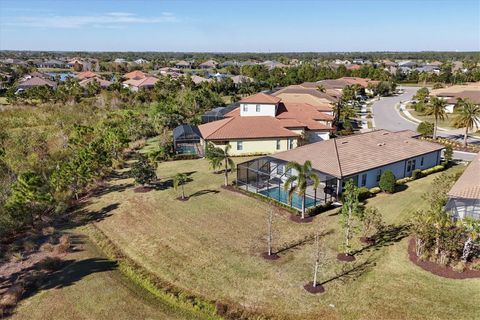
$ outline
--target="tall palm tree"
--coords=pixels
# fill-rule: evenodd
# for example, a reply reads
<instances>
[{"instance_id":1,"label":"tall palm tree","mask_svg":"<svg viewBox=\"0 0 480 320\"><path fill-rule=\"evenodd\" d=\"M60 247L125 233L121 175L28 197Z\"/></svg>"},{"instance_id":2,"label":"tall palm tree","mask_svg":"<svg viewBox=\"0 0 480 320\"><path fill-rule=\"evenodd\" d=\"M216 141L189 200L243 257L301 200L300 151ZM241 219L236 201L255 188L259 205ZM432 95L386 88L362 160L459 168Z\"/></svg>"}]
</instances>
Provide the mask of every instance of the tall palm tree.
<instances>
[{"instance_id":1,"label":"tall palm tree","mask_svg":"<svg viewBox=\"0 0 480 320\"><path fill-rule=\"evenodd\" d=\"M305 212L306 190L308 186L309 182L313 182L313 188L316 189L320 182L319 178L313 171L311 161L307 160L303 165L299 164L298 162L292 161L286 165L285 172L292 170L295 173L288 178L285 183L284 186L285 191L288 191L288 199L290 203L295 192L302 198L301 219L305 219Z\"/></svg>"},{"instance_id":2,"label":"tall palm tree","mask_svg":"<svg viewBox=\"0 0 480 320\"><path fill-rule=\"evenodd\" d=\"M455 126L460 127L465 127L464 139L463 140L463 145L467 147L468 132L475 127L478 129L480 126L480 105L476 105L468 99L460 100L458 104L461 106L461 110L454 122Z\"/></svg>"},{"instance_id":3,"label":"tall palm tree","mask_svg":"<svg viewBox=\"0 0 480 320\"><path fill-rule=\"evenodd\" d=\"M437 135L438 120L443 120L448 117L447 116L445 109L446 105L446 101L442 99L440 99L436 97L432 97L425 110L425 114L428 115L433 115L434 117L434 124L433 139L436 139Z\"/></svg>"},{"instance_id":4,"label":"tall palm tree","mask_svg":"<svg viewBox=\"0 0 480 320\"><path fill-rule=\"evenodd\" d=\"M228 171L229 169L233 171L235 168L235 164L229 153L231 146L230 144L226 144L225 148L215 147L213 144L209 143L206 149L206 157L210 162L212 168L215 169L220 168L223 164L224 170L224 182L225 186L228 186Z\"/></svg>"}]
</instances>

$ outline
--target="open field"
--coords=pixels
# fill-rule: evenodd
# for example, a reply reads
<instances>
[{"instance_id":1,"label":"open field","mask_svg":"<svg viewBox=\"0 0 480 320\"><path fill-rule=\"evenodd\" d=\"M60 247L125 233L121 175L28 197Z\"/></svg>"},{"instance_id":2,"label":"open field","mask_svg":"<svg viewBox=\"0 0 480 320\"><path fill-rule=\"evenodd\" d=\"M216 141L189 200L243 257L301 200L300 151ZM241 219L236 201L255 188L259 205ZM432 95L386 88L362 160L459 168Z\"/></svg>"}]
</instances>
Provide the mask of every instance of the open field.
<instances>
[{"instance_id":1,"label":"open field","mask_svg":"<svg viewBox=\"0 0 480 320\"><path fill-rule=\"evenodd\" d=\"M335 257L339 249L341 235L335 210L327 212L315 218L312 224L297 224L290 221L284 213L277 215L274 221L274 244L281 257L278 261L265 261L259 255L265 251L265 238L267 206L263 202L219 188L224 177L212 173L205 159L161 163L157 173L164 183L156 190L146 193L134 193L131 179L113 180L111 191L93 198L86 209L96 212L110 208L107 216L95 224L129 256L153 273L187 292L229 304L240 304L247 309L286 318L316 318L321 317L349 319L359 318L382 319L474 319L480 312L480 307L477 302L480 297L480 280L452 280L435 277L409 262L406 249L405 222L412 211L425 207L420 196L428 190L434 175L410 183L408 189L393 195L381 195L369 200L368 204L378 207L388 224L395 224L381 245L365 249L356 255L357 261L349 265L338 262ZM325 257L319 277L328 291L318 297L304 292L303 285L311 280L313 244L309 237L318 232L324 234L321 240ZM188 172L192 180L184 187L190 198L186 203L174 200L178 195L171 187L171 177L178 172ZM356 245L359 250L362 246L357 241ZM449 170L461 170L457 167Z\"/></svg>"}]
</instances>

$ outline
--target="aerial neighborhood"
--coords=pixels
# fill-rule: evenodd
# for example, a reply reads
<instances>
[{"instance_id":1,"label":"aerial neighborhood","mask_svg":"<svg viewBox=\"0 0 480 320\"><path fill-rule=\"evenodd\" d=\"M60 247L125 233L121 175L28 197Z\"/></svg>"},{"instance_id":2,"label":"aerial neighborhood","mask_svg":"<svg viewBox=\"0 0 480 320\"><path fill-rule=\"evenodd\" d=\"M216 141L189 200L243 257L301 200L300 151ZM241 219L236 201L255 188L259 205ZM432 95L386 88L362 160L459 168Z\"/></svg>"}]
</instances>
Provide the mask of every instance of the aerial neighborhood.
<instances>
[{"instance_id":1,"label":"aerial neighborhood","mask_svg":"<svg viewBox=\"0 0 480 320\"><path fill-rule=\"evenodd\" d=\"M441 320L480 319L480 57L478 1L468 0L427 2L419 1L271 1L108 1L4 1L0 2L0 318L17 320L98 319L312 320L316 319Z\"/></svg>"}]
</instances>

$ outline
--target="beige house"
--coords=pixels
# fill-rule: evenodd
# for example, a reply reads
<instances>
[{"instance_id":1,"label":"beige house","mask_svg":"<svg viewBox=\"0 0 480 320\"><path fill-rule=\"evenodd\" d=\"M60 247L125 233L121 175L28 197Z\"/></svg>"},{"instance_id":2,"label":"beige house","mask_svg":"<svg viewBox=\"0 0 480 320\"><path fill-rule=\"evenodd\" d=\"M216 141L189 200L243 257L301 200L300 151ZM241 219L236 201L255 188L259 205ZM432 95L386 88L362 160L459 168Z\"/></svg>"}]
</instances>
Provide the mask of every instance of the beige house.
<instances>
[{"instance_id":1,"label":"beige house","mask_svg":"<svg viewBox=\"0 0 480 320\"><path fill-rule=\"evenodd\" d=\"M209 142L219 147L229 144L232 146L231 155L250 155L271 154L296 148L298 145L317 141L328 140L332 131L333 116L321 111L315 106L303 103L292 103L284 102L278 97L262 93L245 98L239 102L239 107L226 114L226 118L197 126L201 137L200 142L203 148Z\"/></svg>"}]
</instances>

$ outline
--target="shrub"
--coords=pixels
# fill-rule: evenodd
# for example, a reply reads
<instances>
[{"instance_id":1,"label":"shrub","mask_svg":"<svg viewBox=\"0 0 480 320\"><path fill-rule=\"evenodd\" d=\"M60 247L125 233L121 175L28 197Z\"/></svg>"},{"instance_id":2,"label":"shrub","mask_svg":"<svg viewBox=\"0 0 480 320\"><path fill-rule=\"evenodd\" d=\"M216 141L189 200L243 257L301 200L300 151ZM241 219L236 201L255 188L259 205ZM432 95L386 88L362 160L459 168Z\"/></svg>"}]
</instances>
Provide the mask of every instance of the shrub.
<instances>
[{"instance_id":1,"label":"shrub","mask_svg":"<svg viewBox=\"0 0 480 320\"><path fill-rule=\"evenodd\" d=\"M453 157L453 150L452 146L449 145L445 147L444 154L443 153L444 158L447 163L451 161L452 161Z\"/></svg>"},{"instance_id":2,"label":"shrub","mask_svg":"<svg viewBox=\"0 0 480 320\"><path fill-rule=\"evenodd\" d=\"M59 240L59 244L55 247L55 252L58 253L67 253L71 245L70 237L67 235L62 235Z\"/></svg>"},{"instance_id":3,"label":"shrub","mask_svg":"<svg viewBox=\"0 0 480 320\"><path fill-rule=\"evenodd\" d=\"M373 195L381 192L381 189L378 187L374 187L369 190L369 191L371 195Z\"/></svg>"},{"instance_id":4,"label":"shrub","mask_svg":"<svg viewBox=\"0 0 480 320\"><path fill-rule=\"evenodd\" d=\"M379 186L382 191L390 193L394 193L395 191L396 179L392 171L388 170L385 170L381 175Z\"/></svg>"},{"instance_id":5,"label":"shrub","mask_svg":"<svg viewBox=\"0 0 480 320\"><path fill-rule=\"evenodd\" d=\"M16 305L20 298L23 294L25 290L23 283L19 283L12 285L3 295L0 301L0 310L6 307L12 307Z\"/></svg>"},{"instance_id":6,"label":"shrub","mask_svg":"<svg viewBox=\"0 0 480 320\"><path fill-rule=\"evenodd\" d=\"M425 104L422 102L418 102L418 103L414 105L416 106L414 108L416 112L423 113L425 110Z\"/></svg>"},{"instance_id":7,"label":"shrub","mask_svg":"<svg viewBox=\"0 0 480 320\"><path fill-rule=\"evenodd\" d=\"M56 257L46 257L38 263L38 267L42 270L53 271L60 269L62 265L62 261L60 258Z\"/></svg>"},{"instance_id":8,"label":"shrub","mask_svg":"<svg viewBox=\"0 0 480 320\"><path fill-rule=\"evenodd\" d=\"M479 262L473 263L471 264L470 268L473 270L479 270L480 272L480 260Z\"/></svg>"},{"instance_id":9,"label":"shrub","mask_svg":"<svg viewBox=\"0 0 480 320\"><path fill-rule=\"evenodd\" d=\"M49 243L45 243L40 246L40 251L49 252L53 252L54 248L53 244Z\"/></svg>"},{"instance_id":10,"label":"shrub","mask_svg":"<svg viewBox=\"0 0 480 320\"><path fill-rule=\"evenodd\" d=\"M442 171L445 169L445 166L441 165L438 165L431 168L420 171L422 172L420 173L424 176L434 173Z\"/></svg>"},{"instance_id":11,"label":"shrub","mask_svg":"<svg viewBox=\"0 0 480 320\"><path fill-rule=\"evenodd\" d=\"M423 177L422 172L420 169L415 169L414 171L413 169L412 175L412 179L415 180L416 180Z\"/></svg>"},{"instance_id":12,"label":"shrub","mask_svg":"<svg viewBox=\"0 0 480 320\"><path fill-rule=\"evenodd\" d=\"M413 180L411 177L404 177L406 178L398 179L396 182L396 184L403 185Z\"/></svg>"},{"instance_id":13,"label":"shrub","mask_svg":"<svg viewBox=\"0 0 480 320\"><path fill-rule=\"evenodd\" d=\"M458 263L454 265L452 269L456 272L460 272L458 273L464 272L466 268L466 264L463 262L462 261L458 262Z\"/></svg>"},{"instance_id":14,"label":"shrub","mask_svg":"<svg viewBox=\"0 0 480 320\"><path fill-rule=\"evenodd\" d=\"M199 158L198 155L194 154L177 154L173 156L173 160L188 160L197 159Z\"/></svg>"},{"instance_id":15,"label":"shrub","mask_svg":"<svg viewBox=\"0 0 480 320\"><path fill-rule=\"evenodd\" d=\"M327 202L327 203L322 205L318 205L312 208L308 208L306 212L308 216L309 215L316 215L326 211L332 208L332 202Z\"/></svg>"},{"instance_id":16,"label":"shrub","mask_svg":"<svg viewBox=\"0 0 480 320\"><path fill-rule=\"evenodd\" d=\"M421 122L417 127L417 132L418 132L423 136L429 136L433 135L434 127L433 123L429 122Z\"/></svg>"},{"instance_id":17,"label":"shrub","mask_svg":"<svg viewBox=\"0 0 480 320\"><path fill-rule=\"evenodd\" d=\"M365 187L360 187L358 190L359 194L358 197L360 201L364 201L364 200L369 198L371 195L371 193L369 189Z\"/></svg>"}]
</instances>

